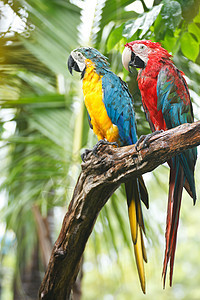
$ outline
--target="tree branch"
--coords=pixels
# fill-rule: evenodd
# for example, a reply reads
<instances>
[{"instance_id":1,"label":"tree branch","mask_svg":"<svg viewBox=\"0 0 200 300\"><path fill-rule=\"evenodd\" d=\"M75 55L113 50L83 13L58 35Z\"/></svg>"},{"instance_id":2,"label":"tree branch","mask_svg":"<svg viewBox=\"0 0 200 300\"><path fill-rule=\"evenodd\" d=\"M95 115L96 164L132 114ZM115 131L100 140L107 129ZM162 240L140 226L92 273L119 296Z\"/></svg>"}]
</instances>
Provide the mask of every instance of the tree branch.
<instances>
[{"instance_id":1,"label":"tree branch","mask_svg":"<svg viewBox=\"0 0 200 300\"><path fill-rule=\"evenodd\" d=\"M88 153L87 159L82 165L82 169L75 188L74 193L67 212L64 218L61 230L58 238L54 245L48 267L39 291L39 299L55 299L64 300L69 299L72 288L79 270L80 261L87 241L91 233L99 212L112 194L121 184L131 178L151 171L171 157L186 149L191 148L200 144L200 121L190 124L185 124L170 130L151 136L148 147L143 149L140 143L138 153L134 145L118 148L110 146L101 145L97 151L98 156L94 156L92 152Z\"/></svg>"}]
</instances>

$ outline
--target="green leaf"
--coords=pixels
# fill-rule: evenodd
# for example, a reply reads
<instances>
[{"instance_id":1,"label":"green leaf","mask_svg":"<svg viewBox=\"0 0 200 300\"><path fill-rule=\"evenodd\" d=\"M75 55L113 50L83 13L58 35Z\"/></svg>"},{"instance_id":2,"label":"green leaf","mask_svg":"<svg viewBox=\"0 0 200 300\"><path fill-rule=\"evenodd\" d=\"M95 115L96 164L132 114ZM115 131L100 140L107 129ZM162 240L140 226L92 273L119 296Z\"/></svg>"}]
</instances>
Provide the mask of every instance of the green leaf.
<instances>
[{"instance_id":1,"label":"green leaf","mask_svg":"<svg viewBox=\"0 0 200 300\"><path fill-rule=\"evenodd\" d=\"M165 34L164 41L163 40L162 45L168 52L172 52L174 54L178 50L180 46L178 42L177 44L177 38L172 35L174 34L169 34L172 32L169 30L167 31L170 31Z\"/></svg>"},{"instance_id":2,"label":"green leaf","mask_svg":"<svg viewBox=\"0 0 200 300\"><path fill-rule=\"evenodd\" d=\"M128 39L132 37L137 31L138 29L142 30L141 34L140 34L139 38L142 38L147 32L155 21L160 12L163 5L164 4L161 4L154 7L148 12L143 14L135 20L133 22L132 20L125 23L124 29L123 32L123 36L127 38Z\"/></svg>"},{"instance_id":3,"label":"green leaf","mask_svg":"<svg viewBox=\"0 0 200 300\"><path fill-rule=\"evenodd\" d=\"M124 26L124 22L121 26L117 27L113 30L111 32L108 39L107 44L107 50L108 52L113 49L116 44L122 39L122 34Z\"/></svg>"},{"instance_id":4,"label":"green leaf","mask_svg":"<svg viewBox=\"0 0 200 300\"><path fill-rule=\"evenodd\" d=\"M142 38L150 28L155 21L160 12L163 5L164 4L159 4L161 5L156 5L158 6L153 7L151 11L145 14L145 18L143 26L141 27L142 31L142 32L139 37Z\"/></svg>"},{"instance_id":5,"label":"green leaf","mask_svg":"<svg viewBox=\"0 0 200 300\"><path fill-rule=\"evenodd\" d=\"M194 23L190 23L188 26L188 32L192 33L193 34L194 34L198 41L199 43L200 41L200 28Z\"/></svg>"},{"instance_id":6,"label":"green leaf","mask_svg":"<svg viewBox=\"0 0 200 300\"><path fill-rule=\"evenodd\" d=\"M66 3L66 4L61 1L50 1L48 5L44 5L44 1L40 0L37 1L29 0L26 5L29 16L29 20L35 27L34 31L31 34L29 39L25 38L22 38L23 43L30 52L45 64L45 65L56 73L60 74L61 73L67 77L66 68L66 55L71 52L71 50L77 46L78 30L76 29L80 22L80 9L76 6L70 3ZM55 61L55 56L56 58L56 64Z\"/></svg>"},{"instance_id":7,"label":"green leaf","mask_svg":"<svg viewBox=\"0 0 200 300\"><path fill-rule=\"evenodd\" d=\"M143 24L144 24L145 20L145 15L143 15L139 17L136 20L132 21L132 20L125 23L124 29L123 32L123 36L127 38L128 39L132 37L136 32L139 29L141 29Z\"/></svg>"},{"instance_id":8,"label":"green leaf","mask_svg":"<svg viewBox=\"0 0 200 300\"><path fill-rule=\"evenodd\" d=\"M196 23L200 23L200 9L199 12L197 16L195 17L193 21Z\"/></svg>"},{"instance_id":9,"label":"green leaf","mask_svg":"<svg viewBox=\"0 0 200 300\"><path fill-rule=\"evenodd\" d=\"M134 19L137 18L138 14L136 12L132 11L125 11L125 7L132 3L134 1L130 0L107 0L102 3L104 3L103 7L103 9L101 5L97 5L96 14L95 13L94 25L98 25L99 29L97 33L94 31L95 32L92 38L94 42L94 46L100 50L102 46L101 41L104 29L107 24L114 21L116 25L118 25L130 19ZM98 21L95 20L96 18Z\"/></svg>"},{"instance_id":10,"label":"green leaf","mask_svg":"<svg viewBox=\"0 0 200 300\"><path fill-rule=\"evenodd\" d=\"M165 35L166 29L166 27L161 15L160 13L155 21L154 26L154 28L153 29L156 40L156 41L163 40Z\"/></svg>"},{"instance_id":11,"label":"green leaf","mask_svg":"<svg viewBox=\"0 0 200 300\"><path fill-rule=\"evenodd\" d=\"M13 99L7 100L2 99L1 98L0 103L3 107L18 107L26 105L33 107L42 107L51 108L56 107L54 108L61 107L65 107L65 97L64 95L56 94L47 94L43 96L36 96L20 98L16 100L11 100Z\"/></svg>"},{"instance_id":12,"label":"green leaf","mask_svg":"<svg viewBox=\"0 0 200 300\"><path fill-rule=\"evenodd\" d=\"M183 17L188 23L191 22L198 13L199 11L199 0L179 0L177 1L181 4L182 10L182 15Z\"/></svg>"},{"instance_id":13,"label":"green leaf","mask_svg":"<svg viewBox=\"0 0 200 300\"><path fill-rule=\"evenodd\" d=\"M182 35L180 42L181 42L181 50L182 52L185 56L193 61L195 61L199 53L199 44L193 37L190 33L186 32Z\"/></svg>"},{"instance_id":14,"label":"green leaf","mask_svg":"<svg viewBox=\"0 0 200 300\"><path fill-rule=\"evenodd\" d=\"M172 1L166 0L168 1L164 1L164 4L161 10L161 14L162 18L165 22L165 26L166 26L170 29L175 30L176 28L179 24L181 20L182 16L182 11L180 3L176 1Z\"/></svg>"}]
</instances>

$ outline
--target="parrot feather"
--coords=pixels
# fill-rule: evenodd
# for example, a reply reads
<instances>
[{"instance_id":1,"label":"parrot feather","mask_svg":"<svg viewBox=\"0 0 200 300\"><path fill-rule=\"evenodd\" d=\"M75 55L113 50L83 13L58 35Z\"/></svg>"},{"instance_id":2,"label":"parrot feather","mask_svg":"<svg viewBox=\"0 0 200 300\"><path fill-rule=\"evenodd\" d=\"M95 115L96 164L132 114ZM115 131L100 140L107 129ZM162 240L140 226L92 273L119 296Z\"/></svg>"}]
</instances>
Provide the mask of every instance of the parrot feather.
<instances>
[{"instance_id":1,"label":"parrot feather","mask_svg":"<svg viewBox=\"0 0 200 300\"><path fill-rule=\"evenodd\" d=\"M68 69L72 74L72 69L78 70L82 73L84 101L87 109L89 122L90 126L93 130L99 140L105 139L109 142L116 142L119 146L123 146L135 144L137 139L135 116L133 105L133 100L125 82L123 81L109 69L109 66L105 57L95 49L87 47L75 49L71 54L68 61ZM142 290L145 294L145 280L144 261L147 262L147 256L144 242L143 233L145 233L145 227L142 213L141 200L147 208L149 207L148 194L143 178L140 175L138 178L134 178L125 183L125 187L127 198L128 211L131 230L131 234L134 247L135 258Z\"/></svg>"},{"instance_id":2,"label":"parrot feather","mask_svg":"<svg viewBox=\"0 0 200 300\"><path fill-rule=\"evenodd\" d=\"M194 121L193 111L188 88L182 72L176 68L171 59L171 55L158 43L150 41L141 40L131 42L126 44L122 56L122 61L126 69L130 71L130 66L142 68L138 74L138 85L141 93L143 106L145 111L146 117L152 131L165 130L176 127L182 124L189 122L190 123ZM194 175L194 170L197 157L197 147L192 149L188 149L180 154L167 161L170 168L169 190L166 222L165 241L166 241L162 276L163 274L163 287L165 287L166 276L168 263L170 263L170 287L172 282L178 228L183 186L193 199L194 205L196 201L196 195Z\"/></svg>"}]
</instances>

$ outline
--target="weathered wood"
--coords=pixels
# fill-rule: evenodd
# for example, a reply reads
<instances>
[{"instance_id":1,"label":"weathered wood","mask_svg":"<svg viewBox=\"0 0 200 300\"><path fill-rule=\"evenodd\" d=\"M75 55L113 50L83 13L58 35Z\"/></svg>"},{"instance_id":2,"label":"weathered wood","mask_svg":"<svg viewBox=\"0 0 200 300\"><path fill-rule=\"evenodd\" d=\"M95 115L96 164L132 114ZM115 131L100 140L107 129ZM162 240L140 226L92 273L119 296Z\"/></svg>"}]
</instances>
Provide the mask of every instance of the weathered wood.
<instances>
[{"instance_id":1,"label":"weathered wood","mask_svg":"<svg viewBox=\"0 0 200 300\"><path fill-rule=\"evenodd\" d=\"M60 233L58 238L54 245L48 267L39 291L39 299L54 299L65 300L70 298L70 294L78 272L81 259L87 241L91 233L97 217L100 211L114 191L118 188L120 184L126 181L131 177L137 176L151 171L174 155L188 148L196 146L200 144L200 121L192 124L185 124L168 131L151 136L148 142L148 147L143 149L140 143L137 152L134 145L118 148L102 145L98 148L97 157L90 151L86 160L82 165L82 171L78 179L70 205L64 219Z\"/></svg>"}]
</instances>

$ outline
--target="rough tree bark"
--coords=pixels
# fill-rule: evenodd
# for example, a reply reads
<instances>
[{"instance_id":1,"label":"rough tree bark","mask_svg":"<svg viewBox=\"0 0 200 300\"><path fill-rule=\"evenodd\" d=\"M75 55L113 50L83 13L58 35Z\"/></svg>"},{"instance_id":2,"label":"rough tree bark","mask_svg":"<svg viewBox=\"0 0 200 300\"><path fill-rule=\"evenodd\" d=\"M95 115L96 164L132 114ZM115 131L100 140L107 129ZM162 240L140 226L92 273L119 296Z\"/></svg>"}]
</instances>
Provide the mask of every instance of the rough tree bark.
<instances>
[{"instance_id":1,"label":"rough tree bark","mask_svg":"<svg viewBox=\"0 0 200 300\"><path fill-rule=\"evenodd\" d=\"M57 300L55 299L63 300L70 299L71 291L79 270L79 266L86 243L90 235L99 212L105 204L114 191L118 188L121 183L125 182L131 177L137 176L151 171L174 155L179 153L187 148L191 148L200 144L200 121L192 124L185 124L175 128L153 136L149 139L147 148L142 148L140 143L137 152L134 145L118 148L102 145L98 149L97 156L94 156L92 152L89 153L86 160L82 165L82 169L75 188L74 193L67 212L64 218L62 227L58 238L54 245L48 267L39 291L39 299Z\"/></svg>"}]
</instances>

